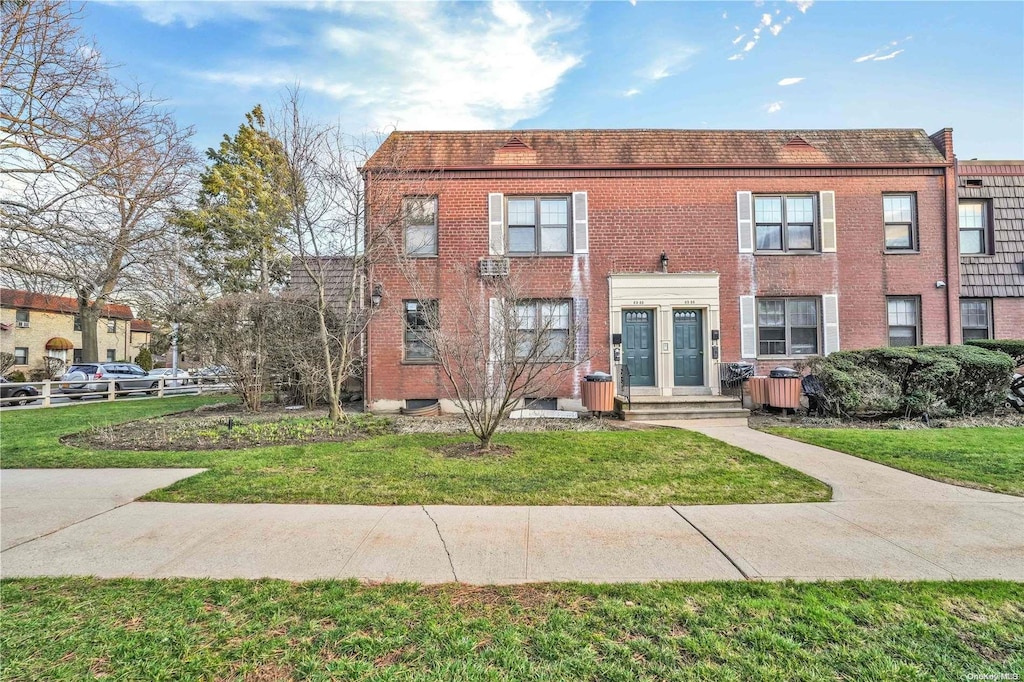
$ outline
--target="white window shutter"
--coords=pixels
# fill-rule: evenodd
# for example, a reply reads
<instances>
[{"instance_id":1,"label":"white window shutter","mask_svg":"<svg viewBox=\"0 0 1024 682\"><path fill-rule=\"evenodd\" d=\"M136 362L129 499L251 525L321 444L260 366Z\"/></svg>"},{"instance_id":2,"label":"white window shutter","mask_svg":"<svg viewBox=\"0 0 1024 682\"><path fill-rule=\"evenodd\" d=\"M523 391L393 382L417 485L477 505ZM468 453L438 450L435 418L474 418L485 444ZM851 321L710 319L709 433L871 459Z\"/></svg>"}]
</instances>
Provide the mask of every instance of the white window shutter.
<instances>
[{"instance_id":1,"label":"white window shutter","mask_svg":"<svg viewBox=\"0 0 1024 682\"><path fill-rule=\"evenodd\" d=\"M588 197L587 192L573 192L573 225L574 227L573 238L574 253L581 254L589 253L588 201Z\"/></svg>"},{"instance_id":2,"label":"white window shutter","mask_svg":"<svg viewBox=\"0 0 1024 682\"><path fill-rule=\"evenodd\" d=\"M823 348L825 356L840 349L838 298L837 294L826 294L822 296L823 302Z\"/></svg>"},{"instance_id":3,"label":"white window shutter","mask_svg":"<svg viewBox=\"0 0 1024 682\"><path fill-rule=\"evenodd\" d=\"M752 192L748 191L738 191L736 196L737 208L738 242L740 253L753 253L755 244L754 239L753 217Z\"/></svg>"},{"instance_id":4,"label":"white window shutter","mask_svg":"<svg viewBox=\"0 0 1024 682\"><path fill-rule=\"evenodd\" d=\"M835 197L835 191L822 191L819 196L821 223L821 252L837 252L836 216Z\"/></svg>"},{"instance_id":5,"label":"white window shutter","mask_svg":"<svg viewBox=\"0 0 1024 682\"><path fill-rule=\"evenodd\" d=\"M757 352L756 313L755 296L740 296L740 315L741 337L741 357L746 358L756 358Z\"/></svg>"},{"instance_id":6,"label":"white window shutter","mask_svg":"<svg viewBox=\"0 0 1024 682\"><path fill-rule=\"evenodd\" d=\"M488 198L489 232L489 255L503 255L505 251L504 224L504 201L503 194L499 193L489 193Z\"/></svg>"},{"instance_id":7,"label":"white window shutter","mask_svg":"<svg viewBox=\"0 0 1024 682\"><path fill-rule=\"evenodd\" d=\"M499 366L503 363L502 350L503 339L500 301L496 298L489 298L489 333L488 382L488 387L493 389L497 380L496 375Z\"/></svg>"}]
</instances>

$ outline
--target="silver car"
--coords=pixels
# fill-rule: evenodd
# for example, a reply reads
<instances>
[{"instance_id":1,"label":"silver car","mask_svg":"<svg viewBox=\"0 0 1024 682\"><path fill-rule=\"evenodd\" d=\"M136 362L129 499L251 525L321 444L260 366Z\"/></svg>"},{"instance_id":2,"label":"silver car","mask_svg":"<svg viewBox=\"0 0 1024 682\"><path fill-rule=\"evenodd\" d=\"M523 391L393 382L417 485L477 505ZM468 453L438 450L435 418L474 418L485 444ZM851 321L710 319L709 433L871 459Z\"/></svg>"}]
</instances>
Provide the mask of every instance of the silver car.
<instances>
[{"instance_id":1,"label":"silver car","mask_svg":"<svg viewBox=\"0 0 1024 682\"><path fill-rule=\"evenodd\" d=\"M188 372L181 369L175 370L172 368L154 368L147 374L153 381L153 387L157 386L160 378L164 377L164 386L167 388L178 388L187 385L190 381L190 376Z\"/></svg>"},{"instance_id":2,"label":"silver car","mask_svg":"<svg viewBox=\"0 0 1024 682\"><path fill-rule=\"evenodd\" d=\"M60 392L73 399L81 399L81 394L107 392L110 379L115 380L114 389L118 394L141 391L151 394L156 392L155 385L158 380L149 376L147 372L139 366L131 363L105 362L95 363L74 363L60 379Z\"/></svg>"}]
</instances>

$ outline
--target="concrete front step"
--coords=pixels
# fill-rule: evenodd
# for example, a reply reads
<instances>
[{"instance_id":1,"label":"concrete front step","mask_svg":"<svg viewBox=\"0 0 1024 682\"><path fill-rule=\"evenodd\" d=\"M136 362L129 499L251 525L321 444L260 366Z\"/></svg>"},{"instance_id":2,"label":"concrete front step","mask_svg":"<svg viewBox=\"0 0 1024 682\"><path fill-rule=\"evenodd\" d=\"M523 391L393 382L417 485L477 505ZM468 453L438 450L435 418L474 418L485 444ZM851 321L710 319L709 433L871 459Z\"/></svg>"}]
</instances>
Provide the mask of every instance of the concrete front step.
<instances>
[{"instance_id":1,"label":"concrete front step","mask_svg":"<svg viewBox=\"0 0 1024 682\"><path fill-rule=\"evenodd\" d=\"M675 407L667 408L646 408L625 409L620 411L622 418L627 421L642 420L654 421L659 420L744 418L749 417L749 410L741 407L724 407L706 408Z\"/></svg>"}]
</instances>

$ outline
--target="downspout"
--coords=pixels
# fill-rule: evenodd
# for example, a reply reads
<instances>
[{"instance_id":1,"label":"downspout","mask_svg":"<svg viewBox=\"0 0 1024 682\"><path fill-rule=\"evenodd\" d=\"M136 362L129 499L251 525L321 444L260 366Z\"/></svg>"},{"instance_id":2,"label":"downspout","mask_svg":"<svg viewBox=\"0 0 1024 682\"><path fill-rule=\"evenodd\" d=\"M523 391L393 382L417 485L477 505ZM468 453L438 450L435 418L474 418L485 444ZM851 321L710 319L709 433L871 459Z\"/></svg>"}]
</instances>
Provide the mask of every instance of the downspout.
<instances>
[{"instance_id":1,"label":"downspout","mask_svg":"<svg viewBox=\"0 0 1024 682\"><path fill-rule=\"evenodd\" d=\"M363 351L365 360L363 369L364 373L363 396L364 411L368 411L371 404L371 394L370 389L372 382L371 340L374 310L369 311L370 318L365 330ZM364 206L363 211L364 229L363 244L365 249L367 245L366 241L370 230L370 217L369 212L372 172L363 168L365 190L363 196ZM360 273L360 305L366 306L366 280L368 273ZM357 275L353 267L353 276Z\"/></svg>"}]
</instances>

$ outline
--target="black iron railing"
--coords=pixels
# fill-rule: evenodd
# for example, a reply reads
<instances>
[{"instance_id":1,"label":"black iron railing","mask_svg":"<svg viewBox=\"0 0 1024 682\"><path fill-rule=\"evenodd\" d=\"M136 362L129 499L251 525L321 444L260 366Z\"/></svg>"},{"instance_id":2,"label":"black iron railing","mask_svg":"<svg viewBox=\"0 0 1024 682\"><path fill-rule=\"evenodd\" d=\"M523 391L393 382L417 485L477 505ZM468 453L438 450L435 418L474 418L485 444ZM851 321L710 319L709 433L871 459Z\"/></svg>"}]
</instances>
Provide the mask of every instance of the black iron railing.
<instances>
[{"instance_id":1,"label":"black iron railing","mask_svg":"<svg viewBox=\"0 0 1024 682\"><path fill-rule=\"evenodd\" d=\"M750 363L742 362L737 362L733 363L719 363L719 381L721 393L723 395L742 397L742 390L743 382L753 375L753 367Z\"/></svg>"},{"instance_id":2,"label":"black iron railing","mask_svg":"<svg viewBox=\"0 0 1024 682\"><path fill-rule=\"evenodd\" d=\"M631 407L631 374L627 364L621 364L619 368L618 396L623 399L625 403Z\"/></svg>"}]
</instances>

